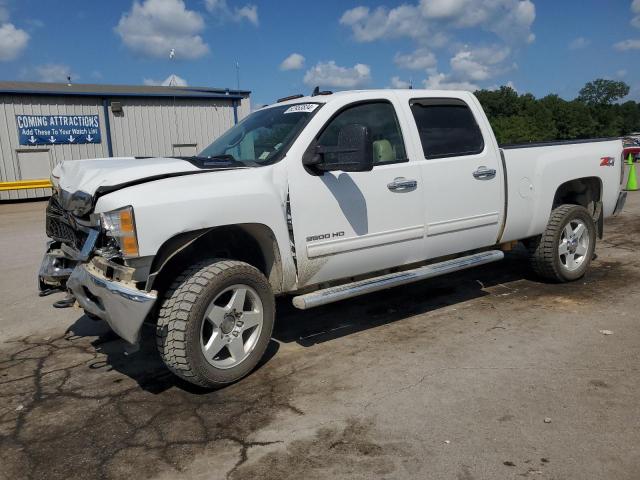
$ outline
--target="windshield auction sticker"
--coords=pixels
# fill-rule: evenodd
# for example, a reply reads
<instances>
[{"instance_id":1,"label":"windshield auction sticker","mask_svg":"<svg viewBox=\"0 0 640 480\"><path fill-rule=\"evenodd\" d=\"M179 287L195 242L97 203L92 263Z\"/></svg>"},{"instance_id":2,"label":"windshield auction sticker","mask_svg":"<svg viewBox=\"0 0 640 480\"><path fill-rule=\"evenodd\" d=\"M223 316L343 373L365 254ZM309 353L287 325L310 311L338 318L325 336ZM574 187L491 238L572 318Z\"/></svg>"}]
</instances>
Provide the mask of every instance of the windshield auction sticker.
<instances>
[{"instance_id":1,"label":"windshield auction sticker","mask_svg":"<svg viewBox=\"0 0 640 480\"><path fill-rule=\"evenodd\" d=\"M312 103L308 104L297 104L290 107L284 112L285 114L294 113L309 113L314 111L318 106L318 104Z\"/></svg>"}]
</instances>

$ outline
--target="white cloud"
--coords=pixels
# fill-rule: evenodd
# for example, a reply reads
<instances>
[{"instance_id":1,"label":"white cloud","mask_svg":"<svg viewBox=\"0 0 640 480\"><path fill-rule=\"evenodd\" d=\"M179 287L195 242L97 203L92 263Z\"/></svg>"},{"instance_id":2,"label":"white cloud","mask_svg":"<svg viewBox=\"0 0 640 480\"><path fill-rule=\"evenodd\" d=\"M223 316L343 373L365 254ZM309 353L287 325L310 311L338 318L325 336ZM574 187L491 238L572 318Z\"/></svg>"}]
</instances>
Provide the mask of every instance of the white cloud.
<instances>
[{"instance_id":1,"label":"white cloud","mask_svg":"<svg viewBox=\"0 0 640 480\"><path fill-rule=\"evenodd\" d=\"M402 5L390 10L384 7L379 7L372 11L367 7L359 6L345 12L340 19L340 24L351 27L356 40L360 42L370 42L384 38L410 37L415 38L425 37L428 32L428 24L421 15L418 7L411 5Z\"/></svg>"},{"instance_id":2,"label":"white cloud","mask_svg":"<svg viewBox=\"0 0 640 480\"><path fill-rule=\"evenodd\" d=\"M208 52L208 47L199 34L204 28L204 20L199 13L187 9L183 0L144 0L143 4L134 1L131 11L123 14L115 30L126 46L134 52L146 56L160 58L167 57L172 47L176 52L176 58L191 59L199 58Z\"/></svg>"},{"instance_id":3,"label":"white cloud","mask_svg":"<svg viewBox=\"0 0 640 480\"><path fill-rule=\"evenodd\" d=\"M456 17L463 13L466 8L468 3L467 0L434 0L426 1L422 0L421 3L422 10L427 18L444 19Z\"/></svg>"},{"instance_id":4,"label":"white cloud","mask_svg":"<svg viewBox=\"0 0 640 480\"><path fill-rule=\"evenodd\" d=\"M340 19L340 24L350 28L357 42L370 42L395 38L408 38L414 41L415 49L412 53L396 53L394 63L400 68L426 72L427 77L424 83L428 88L450 88L474 90L480 85L503 74L516 67L510 59L514 50L534 41L535 37L532 29L536 16L535 4L530 0L413 0L413 3L405 3L395 8L358 6L344 12ZM489 46L459 46L462 42L455 39L467 37L466 32L480 30L493 34L496 44ZM432 50L450 46L457 49L449 61L450 71L441 72L436 69L437 59Z\"/></svg>"},{"instance_id":5,"label":"white cloud","mask_svg":"<svg viewBox=\"0 0 640 480\"><path fill-rule=\"evenodd\" d=\"M29 34L25 31L16 27L11 23L5 23L0 25L0 61L10 61L16 59L25 49L29 41Z\"/></svg>"},{"instance_id":6,"label":"white cloud","mask_svg":"<svg viewBox=\"0 0 640 480\"><path fill-rule=\"evenodd\" d=\"M475 91L480 88L478 85L468 81L458 81L452 80L451 76L441 73L431 73L423 83L426 89L443 90L460 90Z\"/></svg>"},{"instance_id":7,"label":"white cloud","mask_svg":"<svg viewBox=\"0 0 640 480\"><path fill-rule=\"evenodd\" d=\"M619 51L638 50L640 49L640 39L628 39L614 44L614 48Z\"/></svg>"},{"instance_id":8,"label":"white cloud","mask_svg":"<svg viewBox=\"0 0 640 480\"><path fill-rule=\"evenodd\" d=\"M372 11L367 7L361 6L345 11L340 20L340 24L351 27L356 41L369 42L383 38L406 37L427 40L431 46L433 37L440 43L444 31L478 27L495 34L504 41L531 43L535 38L531 30L535 17L535 5L529 0L420 0L419 4L406 4L390 9L379 7Z\"/></svg>"},{"instance_id":9,"label":"white cloud","mask_svg":"<svg viewBox=\"0 0 640 480\"><path fill-rule=\"evenodd\" d=\"M503 61L507 59L510 54L510 49L506 47L491 46L493 47L484 47L470 48L466 47L456 53L450 60L450 64L454 78L466 81L484 81L494 77L508 70L508 68L501 65Z\"/></svg>"},{"instance_id":10,"label":"white cloud","mask_svg":"<svg viewBox=\"0 0 640 480\"><path fill-rule=\"evenodd\" d=\"M637 27L635 28L640 28L640 0L633 0L632 4L631 5L631 10L633 14L635 14L631 21L632 26Z\"/></svg>"},{"instance_id":11,"label":"white cloud","mask_svg":"<svg viewBox=\"0 0 640 480\"><path fill-rule=\"evenodd\" d=\"M411 84L409 81L406 81L401 79L397 76L393 76L390 82L391 88L398 89L405 89L410 88Z\"/></svg>"},{"instance_id":12,"label":"white cloud","mask_svg":"<svg viewBox=\"0 0 640 480\"><path fill-rule=\"evenodd\" d=\"M236 16L240 19L245 19L251 23L256 26L259 24L257 6L255 5L246 5L236 10Z\"/></svg>"},{"instance_id":13,"label":"white cloud","mask_svg":"<svg viewBox=\"0 0 640 480\"><path fill-rule=\"evenodd\" d=\"M174 86L183 87L188 85L186 80L174 74L170 74L165 80L158 80L147 78L143 80L144 85L151 86Z\"/></svg>"},{"instance_id":14,"label":"white cloud","mask_svg":"<svg viewBox=\"0 0 640 480\"><path fill-rule=\"evenodd\" d=\"M413 52L408 54L403 54L397 53L394 58L394 62L398 67L413 70L425 70L436 66L437 62L435 55L430 51L424 48L420 48Z\"/></svg>"},{"instance_id":15,"label":"white cloud","mask_svg":"<svg viewBox=\"0 0 640 480\"><path fill-rule=\"evenodd\" d=\"M568 46L569 50L576 50L584 48L591 44L591 41L583 37L577 37L570 42Z\"/></svg>"},{"instance_id":16,"label":"white cloud","mask_svg":"<svg viewBox=\"0 0 640 480\"><path fill-rule=\"evenodd\" d=\"M210 13L218 16L219 20L225 21L227 20L240 21L245 20L254 25L259 26L258 7L252 4L247 4L241 7L230 8L226 0L205 0L205 7Z\"/></svg>"},{"instance_id":17,"label":"white cloud","mask_svg":"<svg viewBox=\"0 0 640 480\"><path fill-rule=\"evenodd\" d=\"M485 5L498 4L497 8L490 12L495 16L490 16L484 28L496 34L504 40L509 42L520 41L531 43L535 40L535 35L530 31L536 16L535 5L529 0L505 0L499 1L485 0Z\"/></svg>"},{"instance_id":18,"label":"white cloud","mask_svg":"<svg viewBox=\"0 0 640 480\"><path fill-rule=\"evenodd\" d=\"M466 46L457 51L450 60L450 73L439 72L433 68L427 70L428 75L424 82L425 88L431 89L454 90L463 90L474 91L480 89L480 83L488 81L514 68L516 65L505 65L505 61L509 58L511 52L509 47L495 45L489 46L470 47Z\"/></svg>"},{"instance_id":19,"label":"white cloud","mask_svg":"<svg viewBox=\"0 0 640 480\"><path fill-rule=\"evenodd\" d=\"M0 0L0 61L10 61L16 59L24 51L28 44L30 37L28 33L24 30L16 27L10 20L11 15L7 4L7 0Z\"/></svg>"},{"instance_id":20,"label":"white cloud","mask_svg":"<svg viewBox=\"0 0 640 480\"><path fill-rule=\"evenodd\" d=\"M367 84L371 81L371 71L369 65L357 64L352 67L345 67L339 66L333 61L327 62L320 62L306 72L304 78L304 83L309 86L315 86L347 89L352 88L361 87Z\"/></svg>"},{"instance_id":21,"label":"white cloud","mask_svg":"<svg viewBox=\"0 0 640 480\"><path fill-rule=\"evenodd\" d=\"M354 25L361 21L366 19L369 15L369 7L359 6L346 11L342 16L339 23L346 25Z\"/></svg>"},{"instance_id":22,"label":"white cloud","mask_svg":"<svg viewBox=\"0 0 640 480\"><path fill-rule=\"evenodd\" d=\"M280 65L280 70L298 70L304 68L305 57L298 53L291 53L288 57L284 59Z\"/></svg>"},{"instance_id":23,"label":"white cloud","mask_svg":"<svg viewBox=\"0 0 640 480\"><path fill-rule=\"evenodd\" d=\"M28 74L30 76L35 75L36 81L47 82L62 82L66 83L68 81L67 77L71 77L71 82L75 81L76 76L68 65L51 63L33 67L33 71Z\"/></svg>"}]
</instances>

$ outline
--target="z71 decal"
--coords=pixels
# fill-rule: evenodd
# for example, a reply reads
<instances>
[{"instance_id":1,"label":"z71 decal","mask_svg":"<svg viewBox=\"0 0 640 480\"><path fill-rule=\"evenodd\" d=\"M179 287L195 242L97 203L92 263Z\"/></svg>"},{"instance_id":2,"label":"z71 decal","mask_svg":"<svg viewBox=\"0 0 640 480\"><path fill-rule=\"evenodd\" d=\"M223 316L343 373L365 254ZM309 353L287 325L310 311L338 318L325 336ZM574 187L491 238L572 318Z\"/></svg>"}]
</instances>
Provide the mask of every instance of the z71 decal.
<instances>
[{"instance_id":1,"label":"z71 decal","mask_svg":"<svg viewBox=\"0 0 640 480\"><path fill-rule=\"evenodd\" d=\"M600 166L614 166L615 164L615 159L612 157L602 157L601 159Z\"/></svg>"}]
</instances>

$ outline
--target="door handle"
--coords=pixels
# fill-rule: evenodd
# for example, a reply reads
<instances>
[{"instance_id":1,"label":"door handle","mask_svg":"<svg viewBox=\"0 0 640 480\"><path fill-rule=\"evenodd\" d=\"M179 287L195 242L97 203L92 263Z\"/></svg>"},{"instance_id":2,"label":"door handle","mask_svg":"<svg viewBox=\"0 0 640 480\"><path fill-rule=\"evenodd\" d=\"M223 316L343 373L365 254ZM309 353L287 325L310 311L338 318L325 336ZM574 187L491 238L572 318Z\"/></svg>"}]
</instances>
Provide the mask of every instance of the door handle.
<instances>
[{"instance_id":1,"label":"door handle","mask_svg":"<svg viewBox=\"0 0 640 480\"><path fill-rule=\"evenodd\" d=\"M496 170L494 169L490 169L484 166L479 166L473 173L474 178L481 180L485 180L492 179L496 176Z\"/></svg>"},{"instance_id":2,"label":"door handle","mask_svg":"<svg viewBox=\"0 0 640 480\"><path fill-rule=\"evenodd\" d=\"M396 177L392 183L387 184L388 189L393 192L402 192L415 189L417 186L417 181L412 179L407 179L403 177Z\"/></svg>"}]
</instances>

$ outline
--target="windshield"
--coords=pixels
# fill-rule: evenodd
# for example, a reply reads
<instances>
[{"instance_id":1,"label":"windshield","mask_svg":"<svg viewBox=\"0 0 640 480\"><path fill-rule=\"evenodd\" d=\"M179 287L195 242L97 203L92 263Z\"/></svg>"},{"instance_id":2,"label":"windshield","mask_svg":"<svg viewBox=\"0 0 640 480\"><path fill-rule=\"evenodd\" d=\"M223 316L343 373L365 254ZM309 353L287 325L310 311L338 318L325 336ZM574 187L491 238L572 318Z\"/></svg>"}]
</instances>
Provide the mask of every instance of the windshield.
<instances>
[{"instance_id":1,"label":"windshield","mask_svg":"<svg viewBox=\"0 0 640 480\"><path fill-rule=\"evenodd\" d=\"M238 124L229 130L202 151L197 157L210 158L214 157L227 159L249 164L251 163L266 164L279 160L281 154L296 137L320 105L316 103L304 103L306 104L285 105L257 111L251 114Z\"/></svg>"}]
</instances>

